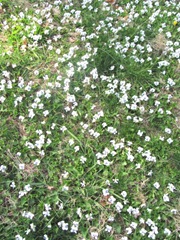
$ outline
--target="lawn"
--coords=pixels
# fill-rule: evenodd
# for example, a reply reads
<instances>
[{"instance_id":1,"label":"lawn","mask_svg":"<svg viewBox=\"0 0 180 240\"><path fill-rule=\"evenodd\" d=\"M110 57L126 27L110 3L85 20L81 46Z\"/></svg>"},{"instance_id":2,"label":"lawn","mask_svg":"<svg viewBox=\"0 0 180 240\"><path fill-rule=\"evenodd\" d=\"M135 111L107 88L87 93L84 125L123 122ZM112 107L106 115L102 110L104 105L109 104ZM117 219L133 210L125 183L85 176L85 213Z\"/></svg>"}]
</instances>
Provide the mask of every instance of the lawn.
<instances>
[{"instance_id":1,"label":"lawn","mask_svg":"<svg viewBox=\"0 0 180 240\"><path fill-rule=\"evenodd\" d=\"M74 240L145 240L149 239L166 240L178 240L180 236L180 144L180 96L180 2L175 0L170 1L156 0L125 0L119 1L103 0L55 0L51 1L19 0L0 0L0 204L0 236L2 240Z\"/></svg>"}]
</instances>

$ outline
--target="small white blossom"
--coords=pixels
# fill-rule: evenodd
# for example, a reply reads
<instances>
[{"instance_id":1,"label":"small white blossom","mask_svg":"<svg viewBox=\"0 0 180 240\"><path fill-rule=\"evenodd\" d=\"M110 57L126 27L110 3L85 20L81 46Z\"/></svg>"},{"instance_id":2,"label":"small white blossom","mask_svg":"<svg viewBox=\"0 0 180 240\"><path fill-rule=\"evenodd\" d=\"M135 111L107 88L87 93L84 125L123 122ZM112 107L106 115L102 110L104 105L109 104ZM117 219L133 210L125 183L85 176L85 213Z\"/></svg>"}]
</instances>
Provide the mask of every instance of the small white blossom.
<instances>
[{"instance_id":1,"label":"small white blossom","mask_svg":"<svg viewBox=\"0 0 180 240\"><path fill-rule=\"evenodd\" d=\"M169 236L171 235L171 231L169 229L165 228L164 231L164 235L165 233L168 237Z\"/></svg>"},{"instance_id":2,"label":"small white blossom","mask_svg":"<svg viewBox=\"0 0 180 240\"><path fill-rule=\"evenodd\" d=\"M41 160L37 159L32 163L37 166L40 165L40 161Z\"/></svg>"},{"instance_id":3,"label":"small white blossom","mask_svg":"<svg viewBox=\"0 0 180 240\"><path fill-rule=\"evenodd\" d=\"M12 181L10 185L10 187L14 189L16 186L14 181Z\"/></svg>"},{"instance_id":4,"label":"small white blossom","mask_svg":"<svg viewBox=\"0 0 180 240\"><path fill-rule=\"evenodd\" d=\"M121 194L125 199L127 195L127 192L126 191L122 191Z\"/></svg>"},{"instance_id":5,"label":"small white blossom","mask_svg":"<svg viewBox=\"0 0 180 240\"><path fill-rule=\"evenodd\" d=\"M132 232L132 228L128 227L127 229L126 227L126 231L129 236Z\"/></svg>"},{"instance_id":6,"label":"small white blossom","mask_svg":"<svg viewBox=\"0 0 180 240\"><path fill-rule=\"evenodd\" d=\"M173 141L171 138L168 138L167 141L170 145Z\"/></svg>"},{"instance_id":7,"label":"small white blossom","mask_svg":"<svg viewBox=\"0 0 180 240\"><path fill-rule=\"evenodd\" d=\"M108 199L108 202L112 204L114 204L114 203L116 200L117 199L112 196L111 195Z\"/></svg>"},{"instance_id":8,"label":"small white blossom","mask_svg":"<svg viewBox=\"0 0 180 240\"><path fill-rule=\"evenodd\" d=\"M178 210L176 209L171 209L171 213L176 214L177 214Z\"/></svg>"},{"instance_id":9,"label":"small white blossom","mask_svg":"<svg viewBox=\"0 0 180 240\"><path fill-rule=\"evenodd\" d=\"M157 189L159 189L160 185L158 182L156 182L152 185Z\"/></svg>"},{"instance_id":10,"label":"small white blossom","mask_svg":"<svg viewBox=\"0 0 180 240\"><path fill-rule=\"evenodd\" d=\"M67 130L68 129L64 126L63 126L59 129L63 132Z\"/></svg>"},{"instance_id":11,"label":"small white blossom","mask_svg":"<svg viewBox=\"0 0 180 240\"><path fill-rule=\"evenodd\" d=\"M28 184L24 186L24 190L27 192L31 191L32 189L30 186L30 184Z\"/></svg>"},{"instance_id":12,"label":"small white blossom","mask_svg":"<svg viewBox=\"0 0 180 240\"><path fill-rule=\"evenodd\" d=\"M146 142L149 142L150 141L150 137L148 136L146 136L145 139Z\"/></svg>"},{"instance_id":13,"label":"small white blossom","mask_svg":"<svg viewBox=\"0 0 180 240\"><path fill-rule=\"evenodd\" d=\"M5 171L6 173L7 167L5 165L1 165L0 168L0 172L4 173Z\"/></svg>"},{"instance_id":14,"label":"small white blossom","mask_svg":"<svg viewBox=\"0 0 180 240\"><path fill-rule=\"evenodd\" d=\"M88 221L91 221L93 218L92 213L88 214L85 215L85 216Z\"/></svg>"},{"instance_id":15,"label":"small white blossom","mask_svg":"<svg viewBox=\"0 0 180 240\"><path fill-rule=\"evenodd\" d=\"M69 189L69 187L65 185L62 187L62 191L68 191Z\"/></svg>"},{"instance_id":16,"label":"small white blossom","mask_svg":"<svg viewBox=\"0 0 180 240\"><path fill-rule=\"evenodd\" d=\"M43 237L44 240L49 240L48 236L45 234Z\"/></svg>"},{"instance_id":17,"label":"small white blossom","mask_svg":"<svg viewBox=\"0 0 180 240\"><path fill-rule=\"evenodd\" d=\"M109 190L107 189L103 189L102 193L103 191L103 196L108 196L109 194Z\"/></svg>"},{"instance_id":18,"label":"small white blossom","mask_svg":"<svg viewBox=\"0 0 180 240\"><path fill-rule=\"evenodd\" d=\"M112 227L108 225L106 225L105 231L107 232L111 232L112 231Z\"/></svg>"},{"instance_id":19,"label":"small white blossom","mask_svg":"<svg viewBox=\"0 0 180 240\"><path fill-rule=\"evenodd\" d=\"M138 224L134 222L133 222L129 225L134 229L136 229Z\"/></svg>"},{"instance_id":20,"label":"small white blossom","mask_svg":"<svg viewBox=\"0 0 180 240\"><path fill-rule=\"evenodd\" d=\"M176 189L174 185L170 183L169 182L167 187L171 192L175 192L173 191L176 190Z\"/></svg>"},{"instance_id":21,"label":"small white blossom","mask_svg":"<svg viewBox=\"0 0 180 240\"><path fill-rule=\"evenodd\" d=\"M91 238L96 240L97 238L98 240L98 232L91 232Z\"/></svg>"},{"instance_id":22,"label":"small white blossom","mask_svg":"<svg viewBox=\"0 0 180 240\"><path fill-rule=\"evenodd\" d=\"M25 164L19 164L19 168L20 170L24 170L25 168Z\"/></svg>"},{"instance_id":23,"label":"small white blossom","mask_svg":"<svg viewBox=\"0 0 180 240\"><path fill-rule=\"evenodd\" d=\"M34 214L33 213L24 211L22 214L23 217L27 218L32 220L34 218Z\"/></svg>"},{"instance_id":24,"label":"small white blossom","mask_svg":"<svg viewBox=\"0 0 180 240\"><path fill-rule=\"evenodd\" d=\"M65 221L60 221L62 222L58 222L58 226L62 228L63 231L67 231L68 229L68 223L65 223Z\"/></svg>"},{"instance_id":25,"label":"small white blossom","mask_svg":"<svg viewBox=\"0 0 180 240\"><path fill-rule=\"evenodd\" d=\"M123 208L123 205L119 202L117 202L115 206L118 213L119 212L120 213Z\"/></svg>"},{"instance_id":26,"label":"small white blossom","mask_svg":"<svg viewBox=\"0 0 180 240\"><path fill-rule=\"evenodd\" d=\"M73 233L77 233L79 225L80 224L76 221L73 221L73 225L71 227L71 232Z\"/></svg>"},{"instance_id":27,"label":"small white blossom","mask_svg":"<svg viewBox=\"0 0 180 240\"><path fill-rule=\"evenodd\" d=\"M169 134L171 134L172 131L170 130L172 129L166 128L165 127L165 132Z\"/></svg>"},{"instance_id":28,"label":"small white blossom","mask_svg":"<svg viewBox=\"0 0 180 240\"><path fill-rule=\"evenodd\" d=\"M165 202L169 202L170 200L168 194L164 194L163 197L163 201Z\"/></svg>"},{"instance_id":29,"label":"small white blossom","mask_svg":"<svg viewBox=\"0 0 180 240\"><path fill-rule=\"evenodd\" d=\"M21 237L19 234L15 236L15 240L25 240L25 238Z\"/></svg>"}]
</instances>

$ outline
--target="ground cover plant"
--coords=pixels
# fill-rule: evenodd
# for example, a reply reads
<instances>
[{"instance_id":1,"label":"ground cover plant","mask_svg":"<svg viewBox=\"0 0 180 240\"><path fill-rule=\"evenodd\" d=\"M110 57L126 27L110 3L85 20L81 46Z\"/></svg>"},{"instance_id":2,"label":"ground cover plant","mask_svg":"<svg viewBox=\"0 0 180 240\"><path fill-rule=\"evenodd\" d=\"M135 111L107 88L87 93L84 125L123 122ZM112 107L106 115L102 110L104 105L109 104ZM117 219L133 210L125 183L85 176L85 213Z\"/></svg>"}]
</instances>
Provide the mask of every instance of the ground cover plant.
<instances>
[{"instance_id":1,"label":"ground cover plant","mask_svg":"<svg viewBox=\"0 0 180 240\"><path fill-rule=\"evenodd\" d=\"M172 240L179 239L180 221L179 211L180 207L179 194L180 162L179 137L180 119L179 112L180 102L178 97L180 68L180 5L179 1L136 0L128 1L93 0L16 1L0 0L0 7L0 184L0 239L30 240L35 239L64 240L73 239L138 240L145 239Z\"/></svg>"}]
</instances>

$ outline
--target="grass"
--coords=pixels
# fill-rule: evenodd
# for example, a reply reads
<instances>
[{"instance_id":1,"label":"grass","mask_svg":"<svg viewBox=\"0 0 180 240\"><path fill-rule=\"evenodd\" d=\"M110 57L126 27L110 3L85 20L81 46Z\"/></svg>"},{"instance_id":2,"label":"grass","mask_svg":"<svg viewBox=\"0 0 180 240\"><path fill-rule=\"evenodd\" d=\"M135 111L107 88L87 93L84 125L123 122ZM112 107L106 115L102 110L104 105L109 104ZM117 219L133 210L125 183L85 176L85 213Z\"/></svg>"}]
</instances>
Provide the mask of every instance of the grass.
<instances>
[{"instance_id":1,"label":"grass","mask_svg":"<svg viewBox=\"0 0 180 240\"><path fill-rule=\"evenodd\" d=\"M1 205L0 212L0 235L2 239L30 240L35 239L65 240L72 239L139 240L144 239L175 240L179 238L179 183L180 173L179 128L179 52L179 14L180 4L176 1L113 1L58 1L14 1L0 0L0 7L0 129L0 182Z\"/></svg>"}]
</instances>

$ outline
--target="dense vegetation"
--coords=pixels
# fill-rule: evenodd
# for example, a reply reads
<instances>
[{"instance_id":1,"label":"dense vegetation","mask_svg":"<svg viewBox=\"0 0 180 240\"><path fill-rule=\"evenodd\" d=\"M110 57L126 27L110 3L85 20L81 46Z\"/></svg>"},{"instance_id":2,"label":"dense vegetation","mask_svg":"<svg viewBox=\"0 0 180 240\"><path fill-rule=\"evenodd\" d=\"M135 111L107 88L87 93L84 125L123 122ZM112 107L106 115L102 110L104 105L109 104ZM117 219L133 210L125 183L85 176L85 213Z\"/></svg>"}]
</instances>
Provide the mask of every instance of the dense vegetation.
<instances>
[{"instance_id":1,"label":"dense vegetation","mask_svg":"<svg viewBox=\"0 0 180 240\"><path fill-rule=\"evenodd\" d=\"M179 239L180 209L179 193L180 165L179 135L180 121L178 92L180 88L180 45L179 41L180 29L180 1L136 0L129 1L91 0L18 1L0 0L0 181L0 220L0 239L54 240L83 239L126 240L167 239L174 240Z\"/></svg>"}]
</instances>

